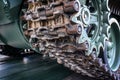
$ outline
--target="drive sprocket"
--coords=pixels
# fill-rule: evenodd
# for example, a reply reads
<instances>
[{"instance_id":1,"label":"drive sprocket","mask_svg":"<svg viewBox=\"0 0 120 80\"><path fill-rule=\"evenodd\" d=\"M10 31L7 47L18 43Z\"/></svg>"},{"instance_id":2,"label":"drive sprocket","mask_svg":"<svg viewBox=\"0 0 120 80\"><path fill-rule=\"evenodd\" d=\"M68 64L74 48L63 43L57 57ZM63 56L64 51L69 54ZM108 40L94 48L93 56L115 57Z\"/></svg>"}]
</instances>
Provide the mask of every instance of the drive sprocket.
<instances>
[{"instance_id":1,"label":"drive sprocket","mask_svg":"<svg viewBox=\"0 0 120 80\"><path fill-rule=\"evenodd\" d=\"M23 27L24 33L33 47L33 49L37 51L37 52L41 52L44 56L48 56L52 58L53 59L57 59L57 62L64 65L74 71L81 74L91 76L89 77L94 77L98 79L105 79L114 80L118 79L119 75L115 73L110 70L109 69L106 63L101 59L104 57L99 55L104 54L105 48L105 44L109 37L109 31L111 27L110 28L109 20L110 10L108 6L108 0L26 0L23 7L22 12L22 18L21 16Z\"/></svg>"}]
</instances>

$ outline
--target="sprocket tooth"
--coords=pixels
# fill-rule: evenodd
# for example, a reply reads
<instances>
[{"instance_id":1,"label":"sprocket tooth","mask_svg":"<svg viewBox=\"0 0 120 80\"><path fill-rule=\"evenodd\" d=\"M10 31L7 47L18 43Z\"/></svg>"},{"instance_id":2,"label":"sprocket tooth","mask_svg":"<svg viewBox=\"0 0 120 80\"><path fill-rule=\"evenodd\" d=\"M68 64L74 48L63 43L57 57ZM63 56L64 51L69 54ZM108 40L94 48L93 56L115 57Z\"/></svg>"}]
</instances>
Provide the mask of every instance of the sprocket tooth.
<instances>
[{"instance_id":1,"label":"sprocket tooth","mask_svg":"<svg viewBox=\"0 0 120 80\"><path fill-rule=\"evenodd\" d=\"M103 15L103 23L105 23L109 24L110 17L110 13L108 12L104 12Z\"/></svg>"},{"instance_id":2,"label":"sprocket tooth","mask_svg":"<svg viewBox=\"0 0 120 80\"><path fill-rule=\"evenodd\" d=\"M107 38L108 36L109 38L109 34L110 26L108 24L104 24L103 28L102 29L102 34L105 34Z\"/></svg>"},{"instance_id":3,"label":"sprocket tooth","mask_svg":"<svg viewBox=\"0 0 120 80\"><path fill-rule=\"evenodd\" d=\"M103 0L102 5L102 10L105 11L110 11L109 4L109 0Z\"/></svg>"},{"instance_id":4,"label":"sprocket tooth","mask_svg":"<svg viewBox=\"0 0 120 80\"><path fill-rule=\"evenodd\" d=\"M107 39L107 38L105 34L101 35L101 37L99 38L99 42L103 45ZM100 48L98 47L98 48ZM99 46L99 45L98 45Z\"/></svg>"}]
</instances>

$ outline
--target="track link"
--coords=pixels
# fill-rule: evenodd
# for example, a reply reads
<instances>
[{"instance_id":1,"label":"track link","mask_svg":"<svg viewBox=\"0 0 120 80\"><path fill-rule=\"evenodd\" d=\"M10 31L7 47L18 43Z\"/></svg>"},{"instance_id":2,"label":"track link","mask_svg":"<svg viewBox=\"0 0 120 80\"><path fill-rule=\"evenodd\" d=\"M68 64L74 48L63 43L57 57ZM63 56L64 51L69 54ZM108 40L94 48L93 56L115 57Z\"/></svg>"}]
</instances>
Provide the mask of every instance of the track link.
<instances>
[{"instance_id":1,"label":"track link","mask_svg":"<svg viewBox=\"0 0 120 80\"><path fill-rule=\"evenodd\" d=\"M102 58L98 58L95 54L95 51L91 51L93 52L88 56L85 55L86 50L87 52L88 46L88 42L86 41L82 43L78 43L78 40L81 35L82 31L81 25L71 21L71 16L72 16L77 13L79 8L77 3L76 0L63 0L65 1L59 0L35 0L29 0L24 3L26 5L28 2L28 9L25 13L24 16L20 17L24 20L27 21L27 28L25 27L26 23L23 28L24 30L24 32L27 37L32 44L33 47L38 49L44 56L48 56L53 59L56 59L59 64L62 64L72 70L83 75L86 75L91 77L95 77L96 79L105 80L119 80L120 74L119 76L118 72L112 72L112 71L108 69L108 65L104 64L102 60Z\"/></svg>"}]
</instances>

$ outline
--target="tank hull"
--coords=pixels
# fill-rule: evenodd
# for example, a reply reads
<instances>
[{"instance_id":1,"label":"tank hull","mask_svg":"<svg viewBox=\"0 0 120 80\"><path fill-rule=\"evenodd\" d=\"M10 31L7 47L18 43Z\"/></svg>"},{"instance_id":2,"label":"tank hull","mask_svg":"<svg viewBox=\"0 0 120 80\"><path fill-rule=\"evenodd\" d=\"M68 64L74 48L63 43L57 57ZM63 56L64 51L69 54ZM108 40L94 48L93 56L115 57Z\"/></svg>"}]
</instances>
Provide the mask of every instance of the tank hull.
<instances>
[{"instance_id":1,"label":"tank hull","mask_svg":"<svg viewBox=\"0 0 120 80\"><path fill-rule=\"evenodd\" d=\"M22 28L20 24L19 18L21 17L19 17L21 5L22 4L22 0L3 0L1 1L0 2L0 13L1 11L0 16L0 40L1 38L0 43L2 45L8 45L18 48L22 48L26 49L24 48L29 48L29 49L31 48L29 43L25 37L23 33Z\"/></svg>"}]
</instances>

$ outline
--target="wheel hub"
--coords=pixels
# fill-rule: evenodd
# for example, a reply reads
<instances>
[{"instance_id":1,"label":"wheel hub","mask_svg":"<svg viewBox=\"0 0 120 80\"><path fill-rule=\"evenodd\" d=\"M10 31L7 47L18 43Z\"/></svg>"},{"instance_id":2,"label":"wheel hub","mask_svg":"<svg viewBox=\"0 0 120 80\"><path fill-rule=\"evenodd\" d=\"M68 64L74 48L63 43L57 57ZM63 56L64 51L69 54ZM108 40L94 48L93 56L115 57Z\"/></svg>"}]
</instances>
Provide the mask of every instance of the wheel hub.
<instances>
[{"instance_id":1,"label":"wheel hub","mask_svg":"<svg viewBox=\"0 0 120 80\"><path fill-rule=\"evenodd\" d=\"M81 11L81 19L82 21L85 25L89 25L90 19L90 12L88 8L86 7L84 7Z\"/></svg>"}]
</instances>

